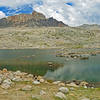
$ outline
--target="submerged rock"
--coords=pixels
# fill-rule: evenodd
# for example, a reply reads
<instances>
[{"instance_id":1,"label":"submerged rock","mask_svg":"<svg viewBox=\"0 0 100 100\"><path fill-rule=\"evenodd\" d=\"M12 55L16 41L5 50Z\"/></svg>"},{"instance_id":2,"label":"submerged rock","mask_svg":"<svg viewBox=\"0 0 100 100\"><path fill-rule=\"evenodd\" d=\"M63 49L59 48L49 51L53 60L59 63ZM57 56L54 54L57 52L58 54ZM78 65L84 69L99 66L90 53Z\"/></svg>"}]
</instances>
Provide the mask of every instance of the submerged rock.
<instances>
[{"instance_id":1,"label":"submerged rock","mask_svg":"<svg viewBox=\"0 0 100 100\"><path fill-rule=\"evenodd\" d=\"M66 100L66 98L65 94L61 93L63 92L58 92L55 96L55 97Z\"/></svg>"},{"instance_id":2,"label":"submerged rock","mask_svg":"<svg viewBox=\"0 0 100 100\"><path fill-rule=\"evenodd\" d=\"M67 93L69 92L69 89L65 87L61 87L60 89L59 87L59 91L66 94Z\"/></svg>"}]
</instances>

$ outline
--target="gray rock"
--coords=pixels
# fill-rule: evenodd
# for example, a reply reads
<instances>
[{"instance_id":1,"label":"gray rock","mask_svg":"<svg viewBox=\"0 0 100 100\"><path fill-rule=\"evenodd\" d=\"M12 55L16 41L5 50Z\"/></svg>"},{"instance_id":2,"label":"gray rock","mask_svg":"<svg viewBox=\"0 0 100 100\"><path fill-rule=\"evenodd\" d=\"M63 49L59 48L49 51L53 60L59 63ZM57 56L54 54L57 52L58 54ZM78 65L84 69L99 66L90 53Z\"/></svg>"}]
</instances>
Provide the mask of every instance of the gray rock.
<instances>
[{"instance_id":1,"label":"gray rock","mask_svg":"<svg viewBox=\"0 0 100 100\"><path fill-rule=\"evenodd\" d=\"M65 87L61 87L60 89L59 87L59 91L66 94L67 93L69 92L69 89Z\"/></svg>"},{"instance_id":2,"label":"gray rock","mask_svg":"<svg viewBox=\"0 0 100 100\"><path fill-rule=\"evenodd\" d=\"M28 85L25 86L21 89L24 91L31 91L32 90L32 86Z\"/></svg>"},{"instance_id":3,"label":"gray rock","mask_svg":"<svg viewBox=\"0 0 100 100\"><path fill-rule=\"evenodd\" d=\"M66 98L65 94L61 93L63 92L58 92L55 96L55 97L66 100Z\"/></svg>"}]
</instances>

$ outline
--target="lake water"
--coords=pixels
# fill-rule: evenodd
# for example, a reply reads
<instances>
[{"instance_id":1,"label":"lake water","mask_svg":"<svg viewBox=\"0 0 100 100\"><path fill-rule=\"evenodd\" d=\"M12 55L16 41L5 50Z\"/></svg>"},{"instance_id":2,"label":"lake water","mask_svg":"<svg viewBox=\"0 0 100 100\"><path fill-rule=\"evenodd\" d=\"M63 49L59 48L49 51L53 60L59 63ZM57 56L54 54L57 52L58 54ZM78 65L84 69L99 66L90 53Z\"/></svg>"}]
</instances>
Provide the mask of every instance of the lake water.
<instances>
[{"instance_id":1,"label":"lake water","mask_svg":"<svg viewBox=\"0 0 100 100\"><path fill-rule=\"evenodd\" d=\"M39 75L43 75L46 78L56 80L64 80L62 81L69 80L74 80L72 79L80 80L84 80L92 82L100 82L100 55L95 56L91 56L88 60L78 60L80 59L68 60L68 61L64 58L56 57L56 50L52 49L53 50L33 49L27 49L23 50L0 50L0 69L6 68L13 71L19 70L30 73ZM53 62L53 66L51 66L47 63L49 62Z\"/></svg>"}]
</instances>

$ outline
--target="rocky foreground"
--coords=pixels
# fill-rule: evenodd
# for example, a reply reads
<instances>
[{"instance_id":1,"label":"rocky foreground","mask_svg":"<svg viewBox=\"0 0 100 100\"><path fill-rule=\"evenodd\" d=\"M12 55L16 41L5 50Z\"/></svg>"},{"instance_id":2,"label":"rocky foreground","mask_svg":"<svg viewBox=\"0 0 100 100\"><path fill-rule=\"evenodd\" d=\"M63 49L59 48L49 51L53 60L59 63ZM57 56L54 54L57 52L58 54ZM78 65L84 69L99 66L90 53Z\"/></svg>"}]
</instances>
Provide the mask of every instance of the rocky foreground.
<instances>
[{"instance_id":1,"label":"rocky foreground","mask_svg":"<svg viewBox=\"0 0 100 100\"><path fill-rule=\"evenodd\" d=\"M0 71L0 100L100 100L100 89L98 88L94 88L94 86L84 81L72 81L68 82L54 81L44 79L43 77L34 75L19 71L14 72L10 71L7 71L7 69L4 69Z\"/></svg>"}]
</instances>

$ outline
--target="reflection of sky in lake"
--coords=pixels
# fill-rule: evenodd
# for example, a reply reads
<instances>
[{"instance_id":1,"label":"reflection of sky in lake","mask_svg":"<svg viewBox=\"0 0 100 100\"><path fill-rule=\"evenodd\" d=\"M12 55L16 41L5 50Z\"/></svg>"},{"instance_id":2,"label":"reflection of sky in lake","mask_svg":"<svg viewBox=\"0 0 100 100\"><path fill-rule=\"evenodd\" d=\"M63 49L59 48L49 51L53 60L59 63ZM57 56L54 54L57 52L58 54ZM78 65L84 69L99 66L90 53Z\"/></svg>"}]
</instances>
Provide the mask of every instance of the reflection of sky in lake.
<instances>
[{"instance_id":1,"label":"reflection of sky in lake","mask_svg":"<svg viewBox=\"0 0 100 100\"><path fill-rule=\"evenodd\" d=\"M88 59L90 60L77 60L67 61L65 65L64 66L64 67L58 69L53 72L48 71L45 76L45 77L56 80L70 80L74 79L79 80L96 81L100 81L100 55L96 56L92 56Z\"/></svg>"}]
</instances>

